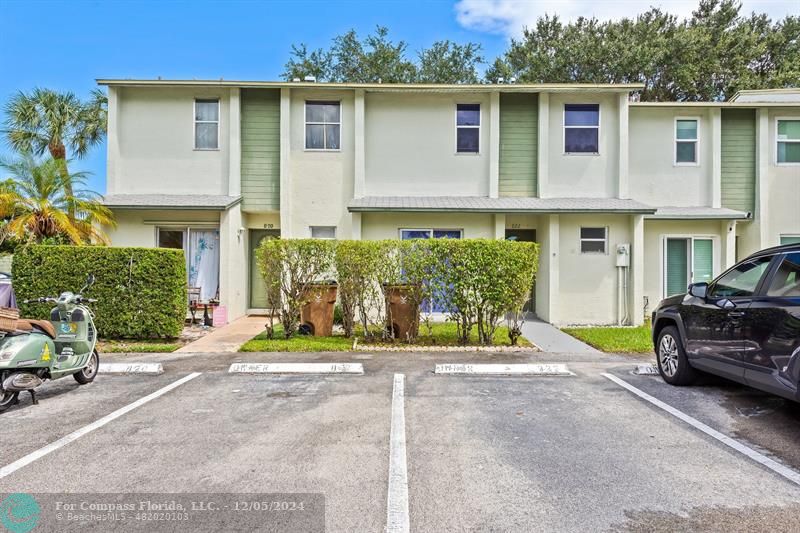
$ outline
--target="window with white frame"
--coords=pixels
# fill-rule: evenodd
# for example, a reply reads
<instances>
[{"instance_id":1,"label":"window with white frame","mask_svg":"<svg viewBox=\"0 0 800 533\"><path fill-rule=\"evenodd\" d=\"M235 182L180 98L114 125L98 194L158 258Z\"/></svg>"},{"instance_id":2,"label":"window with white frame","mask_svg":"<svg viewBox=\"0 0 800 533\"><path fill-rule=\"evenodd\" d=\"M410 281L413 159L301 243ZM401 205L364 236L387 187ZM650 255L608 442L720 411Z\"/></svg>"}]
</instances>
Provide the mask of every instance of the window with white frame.
<instances>
[{"instance_id":1,"label":"window with white frame","mask_svg":"<svg viewBox=\"0 0 800 533\"><path fill-rule=\"evenodd\" d=\"M196 99L194 106L194 148L198 150L217 150L219 147L219 99Z\"/></svg>"},{"instance_id":2,"label":"window with white frame","mask_svg":"<svg viewBox=\"0 0 800 533\"><path fill-rule=\"evenodd\" d=\"M305 107L305 150L324 150L337 151L341 149L340 139L341 135L341 107L339 101L307 101Z\"/></svg>"},{"instance_id":3,"label":"window with white frame","mask_svg":"<svg viewBox=\"0 0 800 533\"><path fill-rule=\"evenodd\" d=\"M311 237L317 239L336 239L336 226L311 226L310 229Z\"/></svg>"},{"instance_id":4,"label":"window with white frame","mask_svg":"<svg viewBox=\"0 0 800 533\"><path fill-rule=\"evenodd\" d=\"M777 119L777 155L776 160L778 164L800 164L800 119Z\"/></svg>"},{"instance_id":5,"label":"window with white frame","mask_svg":"<svg viewBox=\"0 0 800 533\"><path fill-rule=\"evenodd\" d=\"M565 104L564 109L564 153L569 154L595 154L599 153L599 135L600 119L599 104Z\"/></svg>"},{"instance_id":6,"label":"window with white frame","mask_svg":"<svg viewBox=\"0 0 800 533\"><path fill-rule=\"evenodd\" d=\"M695 118L679 118L675 119L675 165L696 165L698 161L699 120Z\"/></svg>"},{"instance_id":7,"label":"window with white frame","mask_svg":"<svg viewBox=\"0 0 800 533\"><path fill-rule=\"evenodd\" d=\"M607 253L608 229L607 227L580 227L580 249L581 253L598 253L603 254Z\"/></svg>"},{"instance_id":8,"label":"window with white frame","mask_svg":"<svg viewBox=\"0 0 800 533\"><path fill-rule=\"evenodd\" d=\"M481 119L480 104L457 104L456 109L456 149L457 153L479 153L480 141L480 125Z\"/></svg>"},{"instance_id":9,"label":"window with white frame","mask_svg":"<svg viewBox=\"0 0 800 533\"><path fill-rule=\"evenodd\" d=\"M400 229L400 236L401 240L424 239L434 238L435 239L442 238L461 239L462 237L463 231L459 229Z\"/></svg>"}]
</instances>

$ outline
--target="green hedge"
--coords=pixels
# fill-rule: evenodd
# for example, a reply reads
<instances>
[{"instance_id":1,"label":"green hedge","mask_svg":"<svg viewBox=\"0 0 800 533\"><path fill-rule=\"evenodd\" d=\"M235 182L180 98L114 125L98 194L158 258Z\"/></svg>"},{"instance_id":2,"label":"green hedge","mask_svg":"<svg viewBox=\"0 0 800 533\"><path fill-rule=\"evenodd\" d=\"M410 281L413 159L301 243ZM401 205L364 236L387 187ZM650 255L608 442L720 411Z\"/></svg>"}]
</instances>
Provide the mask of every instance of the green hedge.
<instances>
[{"instance_id":1,"label":"green hedge","mask_svg":"<svg viewBox=\"0 0 800 533\"><path fill-rule=\"evenodd\" d=\"M23 316L34 318L48 318L52 304L22 304L22 300L45 296L55 296L65 291L77 292L82 288L89 273L94 273L96 283L83 295L99 301L90 306L95 314L95 322L100 336L108 338L143 338L176 337L182 330L187 308L186 269L183 251L166 249L77 246L30 246L18 249L13 262L13 286Z\"/></svg>"},{"instance_id":2,"label":"green hedge","mask_svg":"<svg viewBox=\"0 0 800 533\"><path fill-rule=\"evenodd\" d=\"M538 266L538 248L537 244L489 239L436 239L365 241L323 241L311 239L263 240L258 250L259 264L267 286L273 288L271 294L281 294L281 299L273 298L276 309L280 310L287 338L293 334L300 310L308 297L306 287L314 281L333 279L338 280L338 296L345 335L352 335L357 321L367 338L376 330L382 335L392 335L384 326L388 312L384 284L402 284L408 286L407 296L412 304L420 305L425 301L435 301L457 325L460 340L467 344L474 327L481 344L491 344L500 322L507 319L514 343L519 334L522 307L529 297Z\"/></svg>"}]
</instances>

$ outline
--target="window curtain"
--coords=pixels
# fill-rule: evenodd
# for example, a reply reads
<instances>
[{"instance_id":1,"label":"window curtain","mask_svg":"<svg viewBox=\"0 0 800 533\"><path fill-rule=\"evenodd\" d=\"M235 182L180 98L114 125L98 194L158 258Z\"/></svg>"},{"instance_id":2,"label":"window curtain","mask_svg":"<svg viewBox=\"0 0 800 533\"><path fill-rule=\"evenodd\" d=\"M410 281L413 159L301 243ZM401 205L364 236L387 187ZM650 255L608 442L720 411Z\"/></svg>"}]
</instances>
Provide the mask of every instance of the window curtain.
<instances>
[{"instance_id":1,"label":"window curtain","mask_svg":"<svg viewBox=\"0 0 800 533\"><path fill-rule=\"evenodd\" d=\"M190 233L190 245L189 286L200 288L200 300L205 302L217 297L219 281L219 263L220 259L219 248L219 230L196 230L192 229Z\"/></svg>"}]
</instances>

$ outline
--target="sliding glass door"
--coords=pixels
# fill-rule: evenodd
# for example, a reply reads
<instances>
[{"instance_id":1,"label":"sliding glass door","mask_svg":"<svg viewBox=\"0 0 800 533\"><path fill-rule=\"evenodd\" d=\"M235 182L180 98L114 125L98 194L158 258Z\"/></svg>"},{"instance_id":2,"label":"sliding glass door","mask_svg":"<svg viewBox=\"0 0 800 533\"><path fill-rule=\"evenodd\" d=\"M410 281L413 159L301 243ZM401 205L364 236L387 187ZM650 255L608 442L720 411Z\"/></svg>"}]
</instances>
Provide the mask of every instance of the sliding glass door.
<instances>
[{"instance_id":1,"label":"sliding glass door","mask_svg":"<svg viewBox=\"0 0 800 533\"><path fill-rule=\"evenodd\" d=\"M676 238L665 238L664 249L664 297L685 293L689 284L701 282L710 282L713 278L713 240L709 238L682 237Z\"/></svg>"},{"instance_id":2,"label":"sliding glass door","mask_svg":"<svg viewBox=\"0 0 800 533\"><path fill-rule=\"evenodd\" d=\"M186 259L188 282L189 288L199 289L199 301L204 302L218 298L219 282L220 254L219 247L219 228L186 228L158 227L157 232L157 246L164 248L183 249Z\"/></svg>"}]
</instances>

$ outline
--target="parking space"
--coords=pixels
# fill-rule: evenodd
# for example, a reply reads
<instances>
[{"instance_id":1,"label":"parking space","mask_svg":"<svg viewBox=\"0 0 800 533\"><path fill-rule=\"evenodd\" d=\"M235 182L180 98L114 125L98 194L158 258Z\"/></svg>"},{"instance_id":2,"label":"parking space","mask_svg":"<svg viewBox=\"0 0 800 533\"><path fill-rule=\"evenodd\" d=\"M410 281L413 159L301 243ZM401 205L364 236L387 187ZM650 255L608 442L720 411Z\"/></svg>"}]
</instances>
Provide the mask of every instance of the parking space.
<instances>
[{"instance_id":1,"label":"parking space","mask_svg":"<svg viewBox=\"0 0 800 533\"><path fill-rule=\"evenodd\" d=\"M682 389L665 386L658 378L630 375L635 363L613 358L576 358L567 363L574 375L561 377L435 375L434 363L451 363L455 356L389 354L372 357L358 353L365 375L298 375L230 374L226 367L239 356L226 356L209 365L188 358L172 361L161 376L101 376L90 386L78 388L67 380L50 384L42 391L40 406L22 405L0 416L4 433L3 466L197 371L201 374L0 480L0 492L81 492L324 493L327 531L380 531L386 527L393 426L397 424L397 410L392 407L396 373L405 376L401 401L404 407L408 516L411 531L496 530L539 531L691 529L699 524L723 524L731 517L761 517L758 526L785 529L785 520L800 513L800 487L640 399L601 374L609 372L728 435L746 438L745 431L767 433L778 445L756 447L782 461L795 432L770 429L770 420L788 420L796 412L771 397L720 382ZM260 363L300 361L302 356L251 356ZM544 354L507 358L515 363L554 362ZM456 356L461 363L485 360L485 355ZM339 354L327 362L356 362L355 357Z\"/></svg>"}]
</instances>

